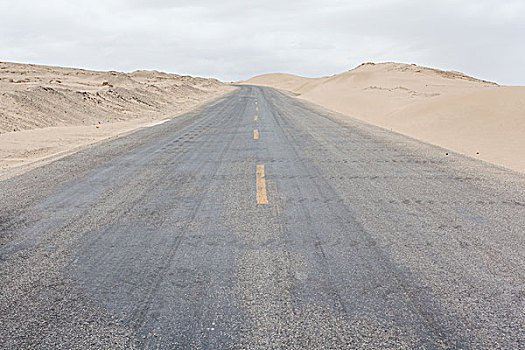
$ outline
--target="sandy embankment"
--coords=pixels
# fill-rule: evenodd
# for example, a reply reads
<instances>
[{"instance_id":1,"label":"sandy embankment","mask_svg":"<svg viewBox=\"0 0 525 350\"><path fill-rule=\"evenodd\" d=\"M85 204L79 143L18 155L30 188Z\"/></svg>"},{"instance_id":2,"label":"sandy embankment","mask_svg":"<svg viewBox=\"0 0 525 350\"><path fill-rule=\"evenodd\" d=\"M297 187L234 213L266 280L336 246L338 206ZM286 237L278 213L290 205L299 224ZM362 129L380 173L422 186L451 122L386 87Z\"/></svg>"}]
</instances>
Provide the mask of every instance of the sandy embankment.
<instances>
[{"instance_id":1,"label":"sandy embankment","mask_svg":"<svg viewBox=\"0 0 525 350\"><path fill-rule=\"evenodd\" d=\"M329 77L317 78L307 78L286 74L270 74L254 77L243 83L258 85L269 86L292 92L301 98L364 121L461 153L525 173L525 87L510 87L475 79L457 72L444 71L412 65L392 63L371 64L367 63L347 72Z\"/></svg>"},{"instance_id":2,"label":"sandy embankment","mask_svg":"<svg viewBox=\"0 0 525 350\"><path fill-rule=\"evenodd\" d=\"M0 62L0 179L10 177L104 139L119 136L173 117L235 89L216 80L169 74L153 71L138 71L131 73L89 71L80 69L43 66Z\"/></svg>"}]
</instances>

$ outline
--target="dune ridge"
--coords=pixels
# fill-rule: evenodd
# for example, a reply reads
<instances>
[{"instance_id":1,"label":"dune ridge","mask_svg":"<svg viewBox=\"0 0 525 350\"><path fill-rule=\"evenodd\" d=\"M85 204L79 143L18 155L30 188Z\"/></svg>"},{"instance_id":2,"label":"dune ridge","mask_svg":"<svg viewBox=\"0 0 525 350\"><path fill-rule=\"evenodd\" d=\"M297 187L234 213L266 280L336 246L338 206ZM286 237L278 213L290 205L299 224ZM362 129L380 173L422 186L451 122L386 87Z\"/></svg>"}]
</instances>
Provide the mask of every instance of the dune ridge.
<instances>
[{"instance_id":1,"label":"dune ridge","mask_svg":"<svg viewBox=\"0 0 525 350\"><path fill-rule=\"evenodd\" d=\"M290 92L298 97L360 120L416 138L442 147L525 173L525 87L515 86L501 86L495 83L471 77L460 72L448 71L408 64L390 63L365 63L349 71L331 76L318 78L307 78L289 74L267 74L254 77L241 83L254 85L269 86Z\"/></svg>"}]
</instances>

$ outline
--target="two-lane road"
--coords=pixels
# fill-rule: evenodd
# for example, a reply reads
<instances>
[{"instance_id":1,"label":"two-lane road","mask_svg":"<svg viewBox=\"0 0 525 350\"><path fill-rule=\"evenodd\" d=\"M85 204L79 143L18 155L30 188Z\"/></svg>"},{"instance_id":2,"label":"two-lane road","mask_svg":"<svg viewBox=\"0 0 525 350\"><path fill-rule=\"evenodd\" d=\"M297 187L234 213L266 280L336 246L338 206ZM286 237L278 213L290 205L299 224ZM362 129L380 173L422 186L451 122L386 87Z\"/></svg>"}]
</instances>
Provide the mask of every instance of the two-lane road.
<instances>
[{"instance_id":1,"label":"two-lane road","mask_svg":"<svg viewBox=\"0 0 525 350\"><path fill-rule=\"evenodd\" d=\"M341 122L338 115L267 88L245 86L213 104L151 128L85 150L0 184L0 348L261 348L509 348L525 348L525 176L445 151L356 121Z\"/></svg>"}]
</instances>

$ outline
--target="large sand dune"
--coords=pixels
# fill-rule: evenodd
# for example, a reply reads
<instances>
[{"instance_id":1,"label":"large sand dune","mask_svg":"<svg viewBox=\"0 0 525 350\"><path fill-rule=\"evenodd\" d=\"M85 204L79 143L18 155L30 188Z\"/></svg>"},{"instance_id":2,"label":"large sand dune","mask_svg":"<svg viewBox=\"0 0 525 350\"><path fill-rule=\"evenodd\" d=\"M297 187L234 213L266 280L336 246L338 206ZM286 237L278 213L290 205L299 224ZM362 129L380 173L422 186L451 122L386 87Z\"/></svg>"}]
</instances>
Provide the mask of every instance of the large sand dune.
<instances>
[{"instance_id":1,"label":"large sand dune","mask_svg":"<svg viewBox=\"0 0 525 350\"><path fill-rule=\"evenodd\" d=\"M90 71L81 69L56 67L0 62L0 178L7 173L14 174L12 167L28 169L27 165L45 159L52 159L106 138L124 134L138 128L150 125L157 121L170 118L234 89L218 80L176 75L153 71L138 71L131 73Z\"/></svg>"},{"instance_id":2,"label":"large sand dune","mask_svg":"<svg viewBox=\"0 0 525 350\"><path fill-rule=\"evenodd\" d=\"M525 87L514 87L500 86L494 83L476 79L457 72L445 71L413 65L394 63L383 63L379 64L367 63L347 72L328 77L316 78L307 78L286 74L266 74L249 79L246 84L269 86L292 92L301 98L358 119L474 157L520 171L525 172Z\"/></svg>"}]
</instances>

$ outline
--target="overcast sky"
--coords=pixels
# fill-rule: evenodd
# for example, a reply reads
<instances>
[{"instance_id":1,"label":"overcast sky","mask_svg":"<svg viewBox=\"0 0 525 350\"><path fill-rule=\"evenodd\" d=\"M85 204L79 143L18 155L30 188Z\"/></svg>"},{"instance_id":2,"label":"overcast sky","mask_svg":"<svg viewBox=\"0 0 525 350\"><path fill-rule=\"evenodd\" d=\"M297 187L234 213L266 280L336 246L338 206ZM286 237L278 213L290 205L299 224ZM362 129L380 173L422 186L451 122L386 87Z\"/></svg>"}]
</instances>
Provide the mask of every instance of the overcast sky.
<instances>
[{"instance_id":1,"label":"overcast sky","mask_svg":"<svg viewBox=\"0 0 525 350\"><path fill-rule=\"evenodd\" d=\"M170 0L61 0L0 0L0 60L87 68L92 69L130 71L138 69L155 69L174 73L216 77L226 81L245 79L258 74L270 72L287 72L307 76L329 75L348 70L364 62L390 61L420 64L444 69L461 71L470 75L504 84L525 85L525 0L443 0L437 1L415 0L300 0L268 0L253 2L245 0L194 0L190 1Z\"/></svg>"}]
</instances>

